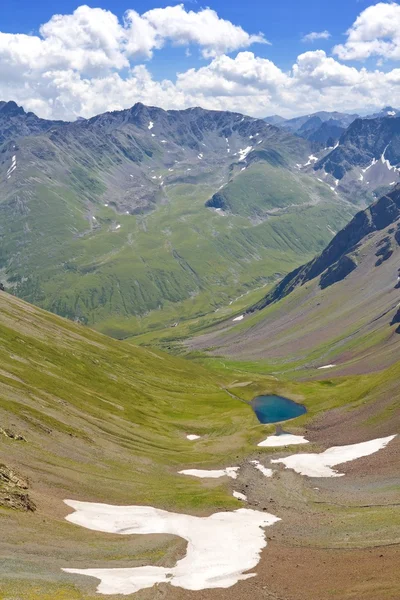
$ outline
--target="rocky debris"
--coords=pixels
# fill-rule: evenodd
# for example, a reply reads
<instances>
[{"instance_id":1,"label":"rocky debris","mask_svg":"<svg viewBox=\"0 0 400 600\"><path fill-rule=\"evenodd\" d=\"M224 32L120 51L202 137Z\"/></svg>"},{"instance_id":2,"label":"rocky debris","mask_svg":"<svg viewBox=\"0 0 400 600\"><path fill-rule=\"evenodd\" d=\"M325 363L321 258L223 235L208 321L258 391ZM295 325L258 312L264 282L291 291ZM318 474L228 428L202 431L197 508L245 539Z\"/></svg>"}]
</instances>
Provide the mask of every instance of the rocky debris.
<instances>
[{"instance_id":1,"label":"rocky debris","mask_svg":"<svg viewBox=\"0 0 400 600\"><path fill-rule=\"evenodd\" d=\"M398 223L397 227L397 231L395 233L394 237L398 245L400 245L400 223Z\"/></svg>"},{"instance_id":2,"label":"rocky debris","mask_svg":"<svg viewBox=\"0 0 400 600\"><path fill-rule=\"evenodd\" d=\"M398 308L396 313L393 318L390 324L391 325L399 324L400 322L400 308ZM400 334L400 325L396 328L395 332L399 334Z\"/></svg>"},{"instance_id":3,"label":"rocky debris","mask_svg":"<svg viewBox=\"0 0 400 600\"><path fill-rule=\"evenodd\" d=\"M25 437L12 431L8 429L4 429L0 427L0 434L1 434L11 439L18 441L27 441Z\"/></svg>"},{"instance_id":4,"label":"rocky debris","mask_svg":"<svg viewBox=\"0 0 400 600\"><path fill-rule=\"evenodd\" d=\"M17 510L34 512L37 508L27 492L29 488L29 481L20 475L14 470L4 464L0 464L0 507L12 508Z\"/></svg>"},{"instance_id":5,"label":"rocky debris","mask_svg":"<svg viewBox=\"0 0 400 600\"><path fill-rule=\"evenodd\" d=\"M348 275L357 267L357 263L353 257L346 255L344 255L333 265L326 270L321 276L320 281L320 285L321 289L328 287L333 284L342 280Z\"/></svg>"},{"instance_id":6,"label":"rocky debris","mask_svg":"<svg viewBox=\"0 0 400 600\"><path fill-rule=\"evenodd\" d=\"M376 261L375 266L380 266L384 261L388 260L393 253L391 241L391 237L387 236L380 241L378 245L379 248L374 256L379 257L377 263Z\"/></svg>"},{"instance_id":7,"label":"rocky debris","mask_svg":"<svg viewBox=\"0 0 400 600\"><path fill-rule=\"evenodd\" d=\"M400 308L399 308L393 318L391 322L391 325L395 324L400 323Z\"/></svg>"}]
</instances>

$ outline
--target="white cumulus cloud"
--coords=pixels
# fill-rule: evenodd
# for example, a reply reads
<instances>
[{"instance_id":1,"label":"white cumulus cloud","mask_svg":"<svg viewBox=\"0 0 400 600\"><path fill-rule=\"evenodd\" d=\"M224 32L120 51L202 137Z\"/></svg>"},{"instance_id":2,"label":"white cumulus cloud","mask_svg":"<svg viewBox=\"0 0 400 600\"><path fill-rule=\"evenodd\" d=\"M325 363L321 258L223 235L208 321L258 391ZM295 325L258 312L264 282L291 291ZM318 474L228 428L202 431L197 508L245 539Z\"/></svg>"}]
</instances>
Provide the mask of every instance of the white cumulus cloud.
<instances>
[{"instance_id":1,"label":"white cumulus cloud","mask_svg":"<svg viewBox=\"0 0 400 600\"><path fill-rule=\"evenodd\" d=\"M311 32L302 37L302 41L305 42L313 42L317 40L324 39L329 39L332 35L326 30L319 32Z\"/></svg>"},{"instance_id":2,"label":"white cumulus cloud","mask_svg":"<svg viewBox=\"0 0 400 600\"><path fill-rule=\"evenodd\" d=\"M400 5L396 3L388 3L381 2L367 8L359 15L354 23L347 32L347 39L345 43L335 47L334 51L341 60L354 60L365 59L373 56L396 60L400 59Z\"/></svg>"}]
</instances>

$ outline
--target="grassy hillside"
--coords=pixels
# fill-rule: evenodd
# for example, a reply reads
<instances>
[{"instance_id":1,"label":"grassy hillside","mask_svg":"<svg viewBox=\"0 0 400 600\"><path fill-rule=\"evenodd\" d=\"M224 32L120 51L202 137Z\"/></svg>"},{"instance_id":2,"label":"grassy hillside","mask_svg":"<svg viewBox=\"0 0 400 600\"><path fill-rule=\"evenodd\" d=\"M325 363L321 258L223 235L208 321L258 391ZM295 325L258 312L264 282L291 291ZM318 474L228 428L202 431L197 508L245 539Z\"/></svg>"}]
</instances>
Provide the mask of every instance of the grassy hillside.
<instances>
[{"instance_id":1,"label":"grassy hillside","mask_svg":"<svg viewBox=\"0 0 400 600\"><path fill-rule=\"evenodd\" d=\"M221 207L235 214L253 218L263 218L288 212L299 206L305 207L314 205L324 200L333 203L339 203L328 186L307 175L293 171L288 171L283 174L281 166L272 165L267 162L250 164L245 170L241 172L219 192L214 197L214 202L219 201Z\"/></svg>"},{"instance_id":2,"label":"grassy hillside","mask_svg":"<svg viewBox=\"0 0 400 600\"><path fill-rule=\"evenodd\" d=\"M391 433L393 408L398 400L399 365L375 375L325 382L286 383L238 366L215 363L209 371L197 363L181 360L154 350L133 347L129 342L119 342L36 308L0 292L0 430L1 472L14 474L12 486L0 480L0 516L3 528L0 543L0 598L20 597L29 600L89 600L94 598L95 582L62 573L60 568L68 565L131 566L135 564L173 564L184 551L183 541L162 536L134 540L129 536L110 536L81 529L63 521L68 510L61 501L66 498L122 504L149 504L166 509L199 514L241 507L233 497L231 480L201 481L177 475L179 469L191 467L209 468L240 464L255 456L256 444L273 428L259 425L249 406L231 395L247 400L262 392L282 393L307 404L308 414L290 423L290 430L299 432L331 409L344 407L353 424L349 439ZM313 484L299 480L296 496L302 507L302 513L293 504L292 475L283 473L268 487L251 484L253 506L269 502L270 493L275 500L274 511L283 518L283 539L290 534L292 520L310 509L320 525L318 540L309 537L308 530L295 525L297 541L317 548L321 544L335 544L340 549L348 517L356 518L357 509L347 508L347 518L333 530L329 524L332 514L309 503ZM391 513L383 511L377 520L353 526L349 542L363 547L392 535L394 524ZM314 449L325 447L327 429L322 428L323 436L314 440ZM194 444L185 438L189 432L203 436ZM370 409L368 418L362 413Z\"/></svg>"},{"instance_id":3,"label":"grassy hillside","mask_svg":"<svg viewBox=\"0 0 400 600\"><path fill-rule=\"evenodd\" d=\"M189 318L210 312L247 290L273 281L277 273L287 272L322 249L332 237L332 232L346 223L352 215L352 208L332 196L317 204L303 204L307 199L304 190L300 205L256 224L238 215L221 215L204 205L212 192L211 186L197 184L173 184L165 190L165 203L146 215L117 215L114 209L97 202L92 204L90 223L76 191L55 184L51 187L38 186L28 193L34 196L17 204L14 196L0 204L1 221L3 280L16 294L47 309L72 319L77 318L106 332L121 338L149 327L162 327L183 318ZM309 190L315 182L309 178Z\"/></svg>"}]
</instances>

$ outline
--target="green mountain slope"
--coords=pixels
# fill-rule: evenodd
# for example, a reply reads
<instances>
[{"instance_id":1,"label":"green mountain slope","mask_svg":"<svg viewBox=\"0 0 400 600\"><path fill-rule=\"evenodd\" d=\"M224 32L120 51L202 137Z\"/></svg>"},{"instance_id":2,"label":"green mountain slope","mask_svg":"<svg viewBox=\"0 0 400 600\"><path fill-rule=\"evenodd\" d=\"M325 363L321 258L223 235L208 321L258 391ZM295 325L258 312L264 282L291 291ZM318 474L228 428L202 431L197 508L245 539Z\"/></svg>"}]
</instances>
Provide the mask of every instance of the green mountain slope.
<instances>
[{"instance_id":1,"label":"green mountain slope","mask_svg":"<svg viewBox=\"0 0 400 600\"><path fill-rule=\"evenodd\" d=\"M214 353L245 359L268 359L270 366L275 363L274 371L292 371L297 378L299 369L307 373L322 374L318 367L330 365L329 374L367 373L387 366L398 360L400 345L398 324L400 233L400 189L397 185L395 190L356 215L344 229L337 234L323 252L308 263L290 273L262 299L247 310L243 323L232 328L233 323L221 323L218 329L193 340L193 348L213 348Z\"/></svg>"},{"instance_id":2,"label":"green mountain slope","mask_svg":"<svg viewBox=\"0 0 400 600\"><path fill-rule=\"evenodd\" d=\"M141 331L144 326L159 327L174 323L178 319L207 313L247 290L274 281L275 273L287 272L322 249L335 232L351 218L354 208L323 184L297 170L294 165L309 154L308 142L258 120L232 113L201 110L167 111L137 104L130 110L107 114L74 123L40 123L41 130L10 130L3 126L5 139L0 160L0 279L14 294L71 319L77 319L120 337ZM205 205L218 190L227 196L232 196L235 209L223 215Z\"/></svg>"}]
</instances>

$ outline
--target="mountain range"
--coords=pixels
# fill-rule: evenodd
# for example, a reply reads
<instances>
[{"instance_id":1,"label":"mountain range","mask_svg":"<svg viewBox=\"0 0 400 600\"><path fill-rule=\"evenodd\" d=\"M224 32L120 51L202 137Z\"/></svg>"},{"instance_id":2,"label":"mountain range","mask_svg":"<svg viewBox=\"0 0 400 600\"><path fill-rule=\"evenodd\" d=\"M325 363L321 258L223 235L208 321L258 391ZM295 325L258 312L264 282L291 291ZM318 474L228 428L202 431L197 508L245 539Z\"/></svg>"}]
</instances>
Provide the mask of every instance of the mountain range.
<instances>
[{"instance_id":1,"label":"mountain range","mask_svg":"<svg viewBox=\"0 0 400 600\"><path fill-rule=\"evenodd\" d=\"M59 314L95 326L120 338L149 326L156 327L214 310L249 289L265 285L322 249L337 230L350 219L356 208L310 172L301 173L295 164L306 163L312 151L309 142L260 120L234 113L191 109L171 112L137 103L132 109L107 113L72 123L45 121L10 102L0 105L0 173L2 193L0 199L0 280L12 293Z\"/></svg>"},{"instance_id":2,"label":"mountain range","mask_svg":"<svg viewBox=\"0 0 400 600\"><path fill-rule=\"evenodd\" d=\"M357 118L370 119L382 118L389 116L398 116L400 111L390 106L387 106L377 112L361 117L356 113L352 114L333 111L334 112L322 111L289 119L274 115L263 119L269 124L278 126L312 142L314 149L319 149L335 145L344 132Z\"/></svg>"}]
</instances>

